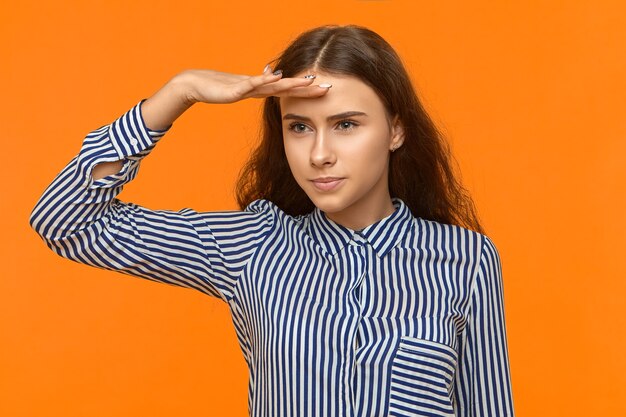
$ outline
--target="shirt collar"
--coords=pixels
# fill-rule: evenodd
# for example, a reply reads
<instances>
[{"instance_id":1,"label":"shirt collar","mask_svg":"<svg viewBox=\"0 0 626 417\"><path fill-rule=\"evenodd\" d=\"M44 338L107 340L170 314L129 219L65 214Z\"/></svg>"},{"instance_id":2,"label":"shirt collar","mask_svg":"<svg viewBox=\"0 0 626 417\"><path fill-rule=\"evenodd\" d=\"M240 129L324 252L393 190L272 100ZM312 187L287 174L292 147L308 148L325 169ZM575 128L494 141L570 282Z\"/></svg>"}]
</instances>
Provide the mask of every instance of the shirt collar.
<instances>
[{"instance_id":1,"label":"shirt collar","mask_svg":"<svg viewBox=\"0 0 626 417\"><path fill-rule=\"evenodd\" d=\"M413 223L413 216L408 206L400 198L393 198L392 202L396 210L388 216L368 226L360 231L353 230L332 221L317 206L311 214L308 229L309 233L318 244L327 252L334 255L343 249L350 241L358 244L369 243L380 257L385 256L399 241L402 237L406 235Z\"/></svg>"}]
</instances>

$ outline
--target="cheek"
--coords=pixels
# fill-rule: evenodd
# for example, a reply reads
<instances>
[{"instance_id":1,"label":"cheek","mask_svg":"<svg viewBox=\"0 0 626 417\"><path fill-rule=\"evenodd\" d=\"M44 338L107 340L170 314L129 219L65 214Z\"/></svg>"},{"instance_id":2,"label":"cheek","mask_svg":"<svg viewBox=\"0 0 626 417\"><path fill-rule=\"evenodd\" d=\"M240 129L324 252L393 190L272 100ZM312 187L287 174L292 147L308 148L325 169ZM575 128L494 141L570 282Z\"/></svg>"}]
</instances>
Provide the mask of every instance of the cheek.
<instances>
[{"instance_id":1,"label":"cheek","mask_svg":"<svg viewBox=\"0 0 626 417\"><path fill-rule=\"evenodd\" d=\"M370 152L366 155L363 155L358 163L360 172L363 178L370 178L367 180L376 182L388 169L389 159L384 151L380 151L378 152Z\"/></svg>"},{"instance_id":2,"label":"cheek","mask_svg":"<svg viewBox=\"0 0 626 417\"><path fill-rule=\"evenodd\" d=\"M370 174L374 175L388 163L388 138L383 134L379 133L366 136L359 141L349 142L342 148L342 155L353 164L357 165L363 169L369 168Z\"/></svg>"},{"instance_id":3,"label":"cheek","mask_svg":"<svg viewBox=\"0 0 626 417\"><path fill-rule=\"evenodd\" d=\"M302 169L303 159L304 159L304 155L302 151L298 149L298 147L291 144L285 144L284 146L287 162L293 175L297 178L298 174Z\"/></svg>"}]
</instances>

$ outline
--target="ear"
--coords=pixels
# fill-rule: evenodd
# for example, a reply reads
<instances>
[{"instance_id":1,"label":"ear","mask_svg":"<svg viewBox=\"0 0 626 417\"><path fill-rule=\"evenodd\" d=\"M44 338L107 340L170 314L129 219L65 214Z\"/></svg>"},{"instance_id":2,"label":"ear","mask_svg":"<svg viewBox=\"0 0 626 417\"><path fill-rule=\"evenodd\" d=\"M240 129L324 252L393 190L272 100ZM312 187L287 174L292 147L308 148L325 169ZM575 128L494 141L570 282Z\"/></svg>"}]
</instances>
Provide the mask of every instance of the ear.
<instances>
[{"instance_id":1,"label":"ear","mask_svg":"<svg viewBox=\"0 0 626 417\"><path fill-rule=\"evenodd\" d=\"M396 115L392 122L391 129L390 146L390 150L393 152L402 146L404 139L404 129L400 121L398 116Z\"/></svg>"}]
</instances>

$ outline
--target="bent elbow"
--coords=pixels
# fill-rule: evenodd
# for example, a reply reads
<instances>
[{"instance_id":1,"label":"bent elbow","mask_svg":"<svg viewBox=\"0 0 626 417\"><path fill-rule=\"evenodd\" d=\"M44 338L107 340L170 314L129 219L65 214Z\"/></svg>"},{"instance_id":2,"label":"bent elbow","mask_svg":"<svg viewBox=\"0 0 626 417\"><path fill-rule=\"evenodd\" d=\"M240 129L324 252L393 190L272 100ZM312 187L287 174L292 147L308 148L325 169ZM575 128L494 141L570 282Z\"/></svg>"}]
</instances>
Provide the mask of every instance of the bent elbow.
<instances>
[{"instance_id":1,"label":"bent elbow","mask_svg":"<svg viewBox=\"0 0 626 417\"><path fill-rule=\"evenodd\" d=\"M47 215L45 208L41 203L41 199L35 206L31 212L29 218L29 223L31 228L39 235L44 239L45 229L45 219Z\"/></svg>"},{"instance_id":2,"label":"bent elbow","mask_svg":"<svg viewBox=\"0 0 626 417\"><path fill-rule=\"evenodd\" d=\"M35 206L30 214L29 221L30 227L45 241L50 245L52 241L60 235L63 234L58 225L62 223L60 215L56 209L54 204L45 204L41 199Z\"/></svg>"}]
</instances>

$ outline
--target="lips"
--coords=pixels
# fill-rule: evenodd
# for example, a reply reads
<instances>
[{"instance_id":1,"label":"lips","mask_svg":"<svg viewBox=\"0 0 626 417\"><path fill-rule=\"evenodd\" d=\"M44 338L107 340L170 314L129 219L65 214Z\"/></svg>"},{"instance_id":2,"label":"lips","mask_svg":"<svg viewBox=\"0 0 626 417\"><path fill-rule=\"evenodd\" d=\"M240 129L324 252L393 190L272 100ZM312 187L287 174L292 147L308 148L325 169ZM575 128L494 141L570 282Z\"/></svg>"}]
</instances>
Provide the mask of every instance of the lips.
<instances>
[{"instance_id":1,"label":"lips","mask_svg":"<svg viewBox=\"0 0 626 417\"><path fill-rule=\"evenodd\" d=\"M336 188L343 183L344 178L334 177L322 177L324 178L319 178L312 180L313 185L319 190L324 191L330 191Z\"/></svg>"}]
</instances>

